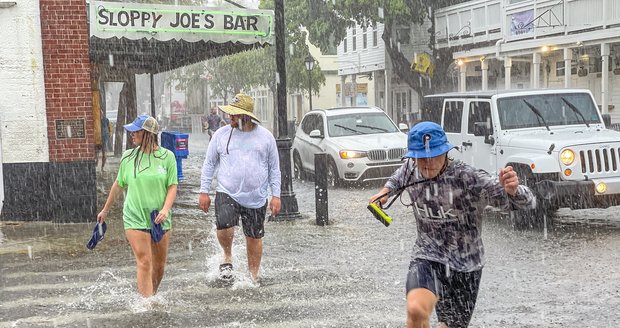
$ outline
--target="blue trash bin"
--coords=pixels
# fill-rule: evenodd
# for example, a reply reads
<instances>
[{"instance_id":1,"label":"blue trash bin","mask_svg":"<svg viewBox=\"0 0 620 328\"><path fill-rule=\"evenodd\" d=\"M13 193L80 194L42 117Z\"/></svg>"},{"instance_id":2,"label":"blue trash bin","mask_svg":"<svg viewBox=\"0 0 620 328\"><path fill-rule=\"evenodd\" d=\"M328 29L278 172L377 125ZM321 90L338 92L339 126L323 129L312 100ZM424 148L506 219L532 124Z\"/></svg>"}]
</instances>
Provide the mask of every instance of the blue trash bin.
<instances>
[{"instance_id":1,"label":"blue trash bin","mask_svg":"<svg viewBox=\"0 0 620 328\"><path fill-rule=\"evenodd\" d=\"M175 156L177 165L177 176L179 181L185 180L182 169L182 159L186 159L189 155L188 144L189 134L176 131L163 131L161 134L161 146L173 152Z\"/></svg>"}]
</instances>

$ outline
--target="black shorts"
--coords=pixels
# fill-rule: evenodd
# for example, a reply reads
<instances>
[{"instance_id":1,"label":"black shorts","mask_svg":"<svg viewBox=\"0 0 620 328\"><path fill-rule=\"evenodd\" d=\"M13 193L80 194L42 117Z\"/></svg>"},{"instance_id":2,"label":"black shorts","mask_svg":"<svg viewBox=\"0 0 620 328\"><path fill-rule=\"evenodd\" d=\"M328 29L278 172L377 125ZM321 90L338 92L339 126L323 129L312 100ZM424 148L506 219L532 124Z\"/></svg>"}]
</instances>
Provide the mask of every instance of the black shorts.
<instances>
[{"instance_id":1,"label":"black shorts","mask_svg":"<svg viewBox=\"0 0 620 328\"><path fill-rule=\"evenodd\" d=\"M467 327L471 319L477 298L482 270L467 272L462 272L447 270L444 264L423 259L415 259L411 261L408 273L406 288L407 293L413 289L418 288L424 288L430 290L439 298L435 310L437 314L438 321L446 324L451 328Z\"/></svg>"},{"instance_id":2,"label":"black shorts","mask_svg":"<svg viewBox=\"0 0 620 328\"><path fill-rule=\"evenodd\" d=\"M216 226L218 230L226 229L238 225L241 217L244 235L256 239L261 239L264 235L264 223L266 215L267 201L266 201L264 206L255 209L243 207L227 194L219 192L216 192L215 204Z\"/></svg>"}]
</instances>

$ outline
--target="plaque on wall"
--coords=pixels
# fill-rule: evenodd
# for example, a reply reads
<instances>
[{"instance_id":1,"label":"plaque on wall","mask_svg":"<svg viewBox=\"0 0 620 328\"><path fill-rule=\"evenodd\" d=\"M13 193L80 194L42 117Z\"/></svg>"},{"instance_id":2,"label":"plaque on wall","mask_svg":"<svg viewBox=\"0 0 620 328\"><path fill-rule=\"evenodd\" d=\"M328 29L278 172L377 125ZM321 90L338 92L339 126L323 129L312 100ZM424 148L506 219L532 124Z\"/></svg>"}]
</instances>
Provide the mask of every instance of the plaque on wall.
<instances>
[{"instance_id":1,"label":"plaque on wall","mask_svg":"<svg viewBox=\"0 0 620 328\"><path fill-rule=\"evenodd\" d=\"M85 124L84 119L72 119L70 120L55 120L56 132L56 139L82 138L86 137L85 136L85 127L84 129Z\"/></svg>"}]
</instances>

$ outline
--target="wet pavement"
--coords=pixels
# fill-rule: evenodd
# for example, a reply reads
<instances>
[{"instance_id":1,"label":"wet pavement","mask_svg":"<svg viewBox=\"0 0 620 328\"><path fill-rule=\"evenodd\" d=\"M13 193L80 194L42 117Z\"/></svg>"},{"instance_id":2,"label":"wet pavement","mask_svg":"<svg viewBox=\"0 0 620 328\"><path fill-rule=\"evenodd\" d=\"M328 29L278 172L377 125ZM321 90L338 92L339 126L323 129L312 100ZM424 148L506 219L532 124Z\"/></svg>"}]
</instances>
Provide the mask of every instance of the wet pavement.
<instances>
[{"instance_id":1,"label":"wet pavement","mask_svg":"<svg viewBox=\"0 0 620 328\"><path fill-rule=\"evenodd\" d=\"M415 225L408 209L397 203L388 212L395 222L387 228L373 218L366 208L367 198L379 188L370 186L329 190L330 225L321 228L315 224L314 185L313 181L293 181L302 217L298 222L267 222L260 287L253 286L248 279L244 241L241 231L237 231L234 246L235 283L226 285L217 280L217 269L222 255L215 237L213 209L206 215L197 208L200 171L207 142L206 136L191 135L190 140L190 158L184 161L185 181L180 184L178 199L173 210L174 224L166 273L158 295L148 302L140 298L135 291L135 266L130 248L123 233L119 199L107 222L108 230L103 241L91 252L85 248L95 221L83 224L57 224L41 222L0 222L0 327L405 327L405 277L415 237ZM561 211L546 229L521 229L513 227L509 217L491 211L487 213L483 233L486 249L487 264L483 272L480 292L471 327L614 327L620 323L620 220L617 207L601 210ZM107 172L98 172L99 197L102 202L117 172L111 162Z\"/></svg>"}]
</instances>

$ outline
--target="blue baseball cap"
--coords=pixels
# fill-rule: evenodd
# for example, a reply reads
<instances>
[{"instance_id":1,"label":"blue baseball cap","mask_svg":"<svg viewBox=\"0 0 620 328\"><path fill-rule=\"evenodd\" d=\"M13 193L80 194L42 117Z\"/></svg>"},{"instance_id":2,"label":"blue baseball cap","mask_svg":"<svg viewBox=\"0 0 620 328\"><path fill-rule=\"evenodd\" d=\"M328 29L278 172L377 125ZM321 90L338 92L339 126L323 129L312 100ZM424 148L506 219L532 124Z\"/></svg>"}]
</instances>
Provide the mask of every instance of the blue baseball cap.
<instances>
[{"instance_id":1,"label":"blue baseball cap","mask_svg":"<svg viewBox=\"0 0 620 328\"><path fill-rule=\"evenodd\" d=\"M135 132L140 130L144 130L156 134L159 132L159 125L156 119L152 117L147 114L142 114L135 119L132 123L124 125L125 129L130 132Z\"/></svg>"},{"instance_id":2,"label":"blue baseball cap","mask_svg":"<svg viewBox=\"0 0 620 328\"><path fill-rule=\"evenodd\" d=\"M408 134L408 152L403 156L407 158L428 158L435 157L448 152L450 150L456 146L449 143L445 133L441 126L433 122L425 121L426 122L421 122L412 127Z\"/></svg>"}]
</instances>

